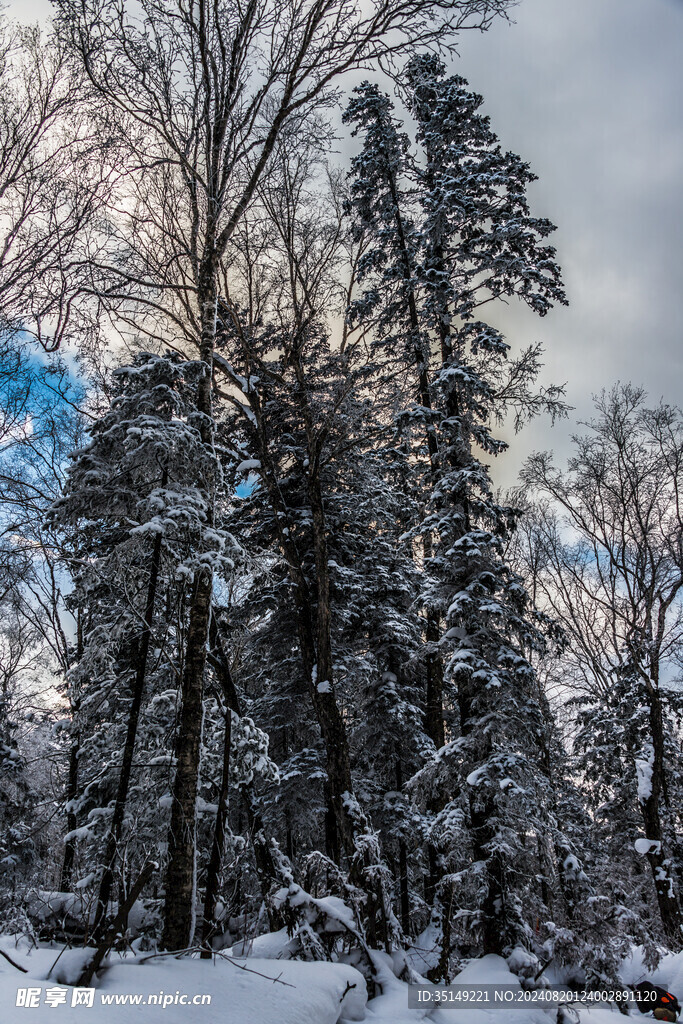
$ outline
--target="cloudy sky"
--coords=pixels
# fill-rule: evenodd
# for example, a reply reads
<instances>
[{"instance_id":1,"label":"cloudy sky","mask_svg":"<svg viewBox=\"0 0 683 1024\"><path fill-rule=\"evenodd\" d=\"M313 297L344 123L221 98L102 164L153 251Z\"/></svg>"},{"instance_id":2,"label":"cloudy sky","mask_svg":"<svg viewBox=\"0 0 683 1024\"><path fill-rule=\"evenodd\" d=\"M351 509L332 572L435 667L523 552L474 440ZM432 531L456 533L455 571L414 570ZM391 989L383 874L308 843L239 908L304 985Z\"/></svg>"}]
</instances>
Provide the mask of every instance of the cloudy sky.
<instances>
[{"instance_id":1,"label":"cloudy sky","mask_svg":"<svg viewBox=\"0 0 683 1024\"><path fill-rule=\"evenodd\" d=\"M515 25L498 24L485 35L467 34L456 67L485 98L485 108L504 145L528 159L539 178L532 191L533 213L550 217L558 227L554 237L571 307L552 311L543 321L519 309L507 309L500 321L512 343L541 340L546 348L546 379L567 383L568 401L577 408L569 423L550 430L545 422L526 429L498 469L501 481L511 482L522 455L535 448L552 448L564 456L576 419L590 415L591 395L619 379L645 386L653 400L683 403L683 0L522 0L514 15Z\"/></svg>"},{"instance_id":2,"label":"cloudy sky","mask_svg":"<svg viewBox=\"0 0 683 1024\"><path fill-rule=\"evenodd\" d=\"M576 409L569 422L550 430L547 421L528 427L498 464L496 476L503 485L513 482L522 459L530 450L551 447L564 457L576 419L590 415L591 395L619 379L644 385L652 398L683 404L682 379L683 361L681 299L683 283L683 0L520 0L512 26L501 21L485 34L471 32L464 35L456 68L485 99L485 107L502 142L528 160L540 179L532 188L533 213L551 218L558 226L554 239L564 271L570 307L554 311L542 321L520 307L503 310L497 320L515 347L540 339L546 347L545 380L567 383L567 398ZM50 10L47 0L10 3L9 12L25 20L44 16Z\"/></svg>"}]
</instances>

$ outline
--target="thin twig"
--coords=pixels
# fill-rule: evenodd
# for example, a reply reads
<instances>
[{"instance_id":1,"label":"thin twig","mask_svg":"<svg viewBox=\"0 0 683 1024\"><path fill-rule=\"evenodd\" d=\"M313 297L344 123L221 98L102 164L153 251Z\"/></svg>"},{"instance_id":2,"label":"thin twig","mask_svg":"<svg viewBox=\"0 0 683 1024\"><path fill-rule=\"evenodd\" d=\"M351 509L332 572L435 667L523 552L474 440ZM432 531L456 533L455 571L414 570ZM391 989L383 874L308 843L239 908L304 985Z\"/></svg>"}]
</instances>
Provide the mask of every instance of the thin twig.
<instances>
[{"instance_id":1,"label":"thin twig","mask_svg":"<svg viewBox=\"0 0 683 1024\"><path fill-rule=\"evenodd\" d=\"M28 970L14 961L1 947L0 950L0 954L14 967L18 970L24 973L28 973Z\"/></svg>"},{"instance_id":2,"label":"thin twig","mask_svg":"<svg viewBox=\"0 0 683 1024\"><path fill-rule=\"evenodd\" d=\"M226 960L239 969L256 975L267 980L284 985L288 987L296 988L297 986L281 980L281 975L274 978L247 967L221 951L212 951L215 956L219 956Z\"/></svg>"}]
</instances>

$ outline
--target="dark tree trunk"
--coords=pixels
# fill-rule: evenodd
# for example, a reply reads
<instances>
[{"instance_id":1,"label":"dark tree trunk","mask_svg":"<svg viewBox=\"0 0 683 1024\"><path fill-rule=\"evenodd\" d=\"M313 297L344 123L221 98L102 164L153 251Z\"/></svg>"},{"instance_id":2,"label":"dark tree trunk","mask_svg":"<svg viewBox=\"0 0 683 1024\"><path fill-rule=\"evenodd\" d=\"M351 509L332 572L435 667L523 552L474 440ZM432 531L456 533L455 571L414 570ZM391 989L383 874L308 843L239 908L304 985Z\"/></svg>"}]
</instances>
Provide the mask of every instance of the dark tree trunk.
<instances>
[{"instance_id":1,"label":"dark tree trunk","mask_svg":"<svg viewBox=\"0 0 683 1024\"><path fill-rule=\"evenodd\" d=\"M216 618L212 615L210 629L211 652L209 659L219 683L226 708L226 731L224 741L221 792L206 882L203 939L216 930L215 907L223 858L228 809L230 758L231 711L240 716L242 712L239 697L222 644ZM258 877L272 930L277 930L281 923L269 900L271 889L278 880L277 873L268 841L249 786L241 786L241 794L246 812ZM210 952L204 950L202 957L210 957Z\"/></svg>"},{"instance_id":2,"label":"dark tree trunk","mask_svg":"<svg viewBox=\"0 0 683 1024\"><path fill-rule=\"evenodd\" d=\"M217 929L216 908L224 851L228 812L232 726L232 713L240 714L239 699L233 681L229 666L220 642L215 616L212 615L209 631L211 646L210 661L218 678L225 702L224 712L225 722L221 783L219 793L217 814L206 880L202 937L202 944L207 945ZM211 952L206 948L201 954L201 958L211 958Z\"/></svg>"},{"instance_id":3,"label":"dark tree trunk","mask_svg":"<svg viewBox=\"0 0 683 1024\"><path fill-rule=\"evenodd\" d=\"M298 368L302 402L301 407L310 443L308 489L313 522L316 595L312 594L297 550L288 531L283 530L287 523L287 509L283 502L277 482L277 474L271 459L263 413L258 404L258 396L252 395L257 423L257 439L262 476L277 517L280 545L289 566L296 617L299 644L304 673L325 746L329 801L339 835L339 846L351 861L355 852L355 835L367 826L363 813L354 801L346 729L334 690L330 629L331 621L325 515L319 473L319 451L313 442L314 428L311 412L307 404L305 383ZM328 845L336 846L327 827Z\"/></svg>"},{"instance_id":4,"label":"dark tree trunk","mask_svg":"<svg viewBox=\"0 0 683 1024\"><path fill-rule=\"evenodd\" d=\"M426 638L429 649L426 660L427 685L425 715L425 730L439 750L444 744L443 697L443 666L441 657L436 646L441 638L441 627L438 613L430 609L427 613ZM427 416L432 412L432 405L428 365L429 355L425 352L421 337L420 324L416 299L413 287L408 283L407 293L408 314L413 340L414 363L418 375L417 397ZM401 270L405 282L409 283L413 277L414 268L407 242L397 185L393 172L389 171L387 177L394 213L394 217L401 257ZM426 437L432 479L435 483L438 476L438 447L433 423L427 422ZM424 539L424 556L426 561L431 555L433 539L428 534Z\"/></svg>"},{"instance_id":5,"label":"dark tree trunk","mask_svg":"<svg viewBox=\"0 0 683 1024\"><path fill-rule=\"evenodd\" d=\"M444 684L443 662L438 647L442 631L439 612L430 608L426 614L425 640L427 645L426 664L426 688L424 716L425 731L438 750L445 745L445 730L443 700ZM407 296L408 315L413 337L413 350L415 367L418 375L417 398L428 416L433 411L429 378L428 353L425 353L420 334L420 323L414 289L409 285ZM413 266L407 243L398 191L394 176L390 171L388 179L400 249L403 276L406 282L411 282L413 275ZM430 844L428 848L428 872L425 882L425 897L428 904L433 907L441 874L439 867L438 851ZM425 430L432 482L436 482L439 473L437 440L433 423L428 422ZM425 534L423 541L425 563L432 556L433 542L431 534ZM440 808L438 802L430 801L429 810L436 813Z\"/></svg>"},{"instance_id":6,"label":"dark tree trunk","mask_svg":"<svg viewBox=\"0 0 683 1024\"><path fill-rule=\"evenodd\" d=\"M410 909L408 875L408 866L407 849L404 837L400 834L399 841L399 900L401 925L403 932L406 937L410 935ZM396 764L395 771L397 792L402 792L404 783L400 754L397 748L396 753Z\"/></svg>"},{"instance_id":7,"label":"dark tree trunk","mask_svg":"<svg viewBox=\"0 0 683 1024\"><path fill-rule=\"evenodd\" d=\"M338 865L340 858L339 833L335 814L330 794L329 784L325 783L325 796L326 806L324 818L325 838L325 851L327 856Z\"/></svg>"},{"instance_id":8,"label":"dark tree trunk","mask_svg":"<svg viewBox=\"0 0 683 1024\"><path fill-rule=\"evenodd\" d=\"M568 880L565 863L573 851L556 834L551 841L547 834L538 838L541 884L541 895L554 921L555 883L557 881L568 920L573 920L577 902L576 886ZM550 810L552 817L559 821L562 819L561 810L558 806L551 743L555 727L553 716L544 688L538 683L537 697L544 721L544 729L539 739L540 767L549 784Z\"/></svg>"},{"instance_id":9,"label":"dark tree trunk","mask_svg":"<svg viewBox=\"0 0 683 1024\"><path fill-rule=\"evenodd\" d=\"M437 888L442 874L438 860L439 855L438 851L434 845L430 843L427 847L427 855L428 861L427 874L424 880L424 887L425 901L429 907L433 908L435 903ZM433 811L435 806L431 803L429 809Z\"/></svg>"},{"instance_id":10,"label":"dark tree trunk","mask_svg":"<svg viewBox=\"0 0 683 1024\"><path fill-rule=\"evenodd\" d=\"M339 833L342 848L350 860L355 856L355 834L364 831L367 823L353 797L347 732L333 687L333 666L332 661L330 589L325 516L317 457L309 470L309 494L312 512L317 591L316 617L315 678L311 673L311 691L314 705L326 748L326 764L329 787L329 797Z\"/></svg>"},{"instance_id":11,"label":"dark tree trunk","mask_svg":"<svg viewBox=\"0 0 683 1024\"><path fill-rule=\"evenodd\" d=\"M67 834L77 828L77 816L73 808L73 803L77 798L79 790L79 771L80 733L77 727L72 736L69 758L69 766L66 795L67 805ZM76 843L75 837L65 841L64 854L60 882L61 891L71 891ZM82 608L78 607L76 617L77 633L76 658L79 662L83 656L83 615ZM78 699L74 699L72 703L72 723L78 723L80 708L80 703Z\"/></svg>"},{"instance_id":12,"label":"dark tree trunk","mask_svg":"<svg viewBox=\"0 0 683 1024\"><path fill-rule=\"evenodd\" d=\"M408 866L407 849L405 841L402 837L399 841L399 884L400 906L400 917L402 930L407 939L410 935L410 907L408 877Z\"/></svg>"},{"instance_id":13,"label":"dark tree trunk","mask_svg":"<svg viewBox=\"0 0 683 1024\"><path fill-rule=\"evenodd\" d=\"M497 810L494 796L489 787L481 785L469 787L469 810L473 860L485 865L485 892L481 908L481 939L484 954L493 953L501 956L508 940L506 891L507 885L505 866L502 856L490 847L497 834ZM477 684L469 680L460 682L458 696L462 737L472 737L474 721L476 713ZM490 753L490 740L482 731L479 736L471 738L474 745L472 763L479 766L486 761Z\"/></svg>"},{"instance_id":14,"label":"dark tree trunk","mask_svg":"<svg viewBox=\"0 0 683 1024\"><path fill-rule=\"evenodd\" d=\"M183 949L191 944L195 923L196 853L196 806L200 764L205 664L212 609L213 574L211 567L204 564L197 567L191 602L181 690L180 724L176 744L177 765L172 794L173 799L168 841L169 858L165 882L164 925L162 943L163 949ZM205 241L205 257L198 274L198 302L201 319L200 357L206 367L199 383L196 400L197 410L202 416L200 428L203 442L213 457L212 373L217 321L217 262L214 230L208 227ZM215 491L215 480L211 478L203 482L207 498L207 525L212 526Z\"/></svg>"},{"instance_id":15,"label":"dark tree trunk","mask_svg":"<svg viewBox=\"0 0 683 1024\"><path fill-rule=\"evenodd\" d=\"M445 728L443 706L443 691L444 683L442 658L438 652L438 644L441 638L441 626L438 614L430 609L427 616L426 635L428 650L426 661L427 681L425 719L425 731L438 750L445 745Z\"/></svg>"},{"instance_id":16,"label":"dark tree trunk","mask_svg":"<svg viewBox=\"0 0 683 1024\"><path fill-rule=\"evenodd\" d=\"M121 905L113 922L99 943L92 957L85 965L77 983L79 987L89 987L96 972L102 964L107 954L119 936L125 929L128 917L133 905L152 875L159 868L156 863L148 862L133 885L125 901Z\"/></svg>"},{"instance_id":17,"label":"dark tree trunk","mask_svg":"<svg viewBox=\"0 0 683 1024\"><path fill-rule=\"evenodd\" d=\"M441 949L438 963L436 968L428 973L430 980L438 982L450 983L450 960L452 940L452 917L453 887L449 885L444 885L441 899L443 904Z\"/></svg>"},{"instance_id":18,"label":"dark tree trunk","mask_svg":"<svg viewBox=\"0 0 683 1024\"><path fill-rule=\"evenodd\" d=\"M212 581L212 570L203 567L197 571L191 605L182 685L180 726L176 746L177 763L173 789L173 799L169 837L169 857L165 885L164 924L161 948L168 950L185 949L191 944L195 921L196 847L196 808L203 711L203 681L206 656L206 644L211 611Z\"/></svg>"},{"instance_id":19,"label":"dark tree trunk","mask_svg":"<svg viewBox=\"0 0 683 1024\"><path fill-rule=\"evenodd\" d=\"M271 904L270 896L274 884L279 881L270 846L266 836L262 820L256 808L251 794L247 788L243 788L242 792L252 844L257 873L262 895L268 916L271 930L275 931L282 926L282 922L278 914Z\"/></svg>"},{"instance_id":20,"label":"dark tree trunk","mask_svg":"<svg viewBox=\"0 0 683 1024\"><path fill-rule=\"evenodd\" d=\"M66 793L67 805L67 834L77 829L77 817L73 807L73 803L78 795L78 762L80 747L80 739L77 731L73 735L69 755L69 766ZM75 853L75 837L65 840L63 860L60 879L60 891L65 892L71 891Z\"/></svg>"},{"instance_id":21,"label":"dark tree trunk","mask_svg":"<svg viewBox=\"0 0 683 1024\"><path fill-rule=\"evenodd\" d=\"M225 842L228 808L232 725L232 708L225 706L225 717L222 766L222 773L217 805L216 820L206 878L202 935L202 959L211 958L211 952L208 946L217 929L216 908Z\"/></svg>"}]
</instances>

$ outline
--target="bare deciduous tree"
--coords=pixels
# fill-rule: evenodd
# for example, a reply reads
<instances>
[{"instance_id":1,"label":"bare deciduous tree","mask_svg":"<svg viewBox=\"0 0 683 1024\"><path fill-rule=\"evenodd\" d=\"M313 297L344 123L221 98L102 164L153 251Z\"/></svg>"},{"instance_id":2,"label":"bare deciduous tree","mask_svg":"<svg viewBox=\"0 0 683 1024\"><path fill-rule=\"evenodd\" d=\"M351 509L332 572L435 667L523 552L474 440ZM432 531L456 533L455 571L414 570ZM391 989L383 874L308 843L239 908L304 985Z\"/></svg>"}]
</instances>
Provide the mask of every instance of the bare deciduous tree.
<instances>
[{"instance_id":1,"label":"bare deciduous tree","mask_svg":"<svg viewBox=\"0 0 683 1024\"><path fill-rule=\"evenodd\" d=\"M643 750L633 752L633 771L639 775L638 798L647 844L643 845L652 870L662 924L670 943L680 949L682 914L665 845L666 751L663 710L667 684L680 662L683 640L683 417L679 409L663 404L648 410L642 389L619 385L597 399L598 418L589 423L590 432L574 439L576 453L570 460L567 474L555 469L549 454L535 454L527 463L521 479L545 499L536 507L529 544L517 549L523 555L537 600L560 621L570 639L570 658L578 685L609 703L616 678L625 673L633 675L645 700L648 737Z\"/></svg>"},{"instance_id":2,"label":"bare deciduous tree","mask_svg":"<svg viewBox=\"0 0 683 1024\"><path fill-rule=\"evenodd\" d=\"M79 302L88 274L84 260L96 245L97 219L115 174L111 161L105 159L106 139L94 136L84 114L84 92L81 77L70 64L65 47L52 38L45 38L38 28L11 24L0 20L0 323L4 333L20 330L37 340L46 350L54 350L76 330L87 328Z\"/></svg>"}]
</instances>

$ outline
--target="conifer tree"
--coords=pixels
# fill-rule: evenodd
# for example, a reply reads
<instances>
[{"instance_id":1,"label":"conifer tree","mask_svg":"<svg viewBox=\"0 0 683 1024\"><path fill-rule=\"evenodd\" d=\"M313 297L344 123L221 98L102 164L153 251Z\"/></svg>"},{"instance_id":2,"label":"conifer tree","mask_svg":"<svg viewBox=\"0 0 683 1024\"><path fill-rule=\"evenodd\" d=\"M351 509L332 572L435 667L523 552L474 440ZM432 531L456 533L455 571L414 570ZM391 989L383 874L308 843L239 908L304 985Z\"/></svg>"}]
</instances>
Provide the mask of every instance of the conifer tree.
<instances>
[{"instance_id":1,"label":"conifer tree","mask_svg":"<svg viewBox=\"0 0 683 1024\"><path fill-rule=\"evenodd\" d=\"M363 150L353 163L352 204L360 228L371 237L361 270L367 290L350 314L371 323L390 358L402 358L412 369L417 400L407 403L401 419L411 433L417 424L427 435L419 449L426 509L412 535L423 539L426 578L419 600L430 622L443 621L437 644L426 637L442 658L449 703L458 713L446 722L448 741L412 781L413 791L422 797L433 821L428 832L441 857L444 953L439 969L446 976L450 949L450 906L457 900L486 952L502 952L525 933L519 891L511 887L512 867L528 859L519 838L521 821L540 835L548 789L540 768L539 741L542 731L528 655L543 642L528 615L525 588L503 559L503 544L514 524L514 512L494 500L488 469L475 452L497 455L506 446L493 435L490 424L512 407L519 422L541 410L561 412L560 392L533 394L532 385L538 369L539 350L531 349L508 361L508 346L498 331L474 317L480 306L502 296L517 295L541 315L564 298L553 249L543 244L553 225L530 216L525 194L532 172L517 156L503 153L479 108L481 101L459 76L447 78L443 62L429 55L411 59L401 82L406 103L417 122L418 157L411 156L406 138L396 130L389 100L368 82L360 87L345 116L363 136ZM439 705L432 686L425 702L425 718L430 721ZM474 889L467 893L466 877L473 879ZM475 875L464 870L469 859Z\"/></svg>"},{"instance_id":2,"label":"conifer tree","mask_svg":"<svg viewBox=\"0 0 683 1024\"><path fill-rule=\"evenodd\" d=\"M216 471L202 442L192 393L201 364L143 354L133 365L114 371L114 393L109 409L90 427L90 444L75 454L64 495L55 503L52 522L70 541L70 565L75 582L70 604L89 608L79 636L80 656L71 671L69 685L77 695L80 741L79 759L84 765L77 804L84 823L78 834L94 836L103 846L95 930L103 926L115 876L121 876L125 833L131 829L129 797L133 790L147 805L148 821L137 837L139 845L158 816L159 785L169 785L166 776L173 759L172 738L177 675L182 664L187 628L186 612L189 593L202 557L214 567L232 563L224 535L209 526L201 479ZM141 779L156 765L155 781L146 791ZM173 844L174 828L172 820L168 837ZM137 858L129 854L128 870Z\"/></svg>"}]
</instances>

